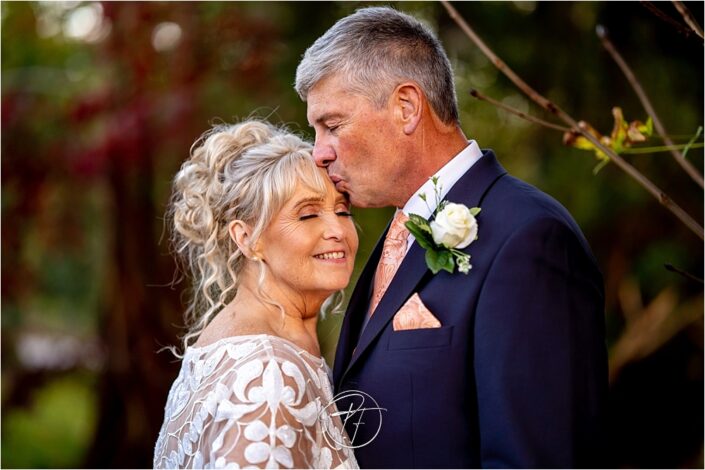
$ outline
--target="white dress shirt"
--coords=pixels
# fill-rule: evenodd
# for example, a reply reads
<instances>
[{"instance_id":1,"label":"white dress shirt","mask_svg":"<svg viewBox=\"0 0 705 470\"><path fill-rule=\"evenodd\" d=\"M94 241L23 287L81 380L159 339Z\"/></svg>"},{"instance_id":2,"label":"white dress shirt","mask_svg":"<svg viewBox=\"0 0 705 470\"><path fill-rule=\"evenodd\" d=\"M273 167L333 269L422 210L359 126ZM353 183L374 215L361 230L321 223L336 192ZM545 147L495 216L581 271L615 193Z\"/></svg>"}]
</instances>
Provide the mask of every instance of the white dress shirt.
<instances>
[{"instance_id":1,"label":"white dress shirt","mask_svg":"<svg viewBox=\"0 0 705 470\"><path fill-rule=\"evenodd\" d=\"M482 152L475 140L471 140L467 146L440 169L434 176L438 178L439 200L443 199L458 180L482 157ZM402 209L405 215L416 214L425 218L429 219L437 207L437 202L433 184L430 177L411 197ZM414 237L410 233L407 244L407 253L414 241ZM418 195L423 193L426 197L426 201L422 200Z\"/></svg>"}]
</instances>

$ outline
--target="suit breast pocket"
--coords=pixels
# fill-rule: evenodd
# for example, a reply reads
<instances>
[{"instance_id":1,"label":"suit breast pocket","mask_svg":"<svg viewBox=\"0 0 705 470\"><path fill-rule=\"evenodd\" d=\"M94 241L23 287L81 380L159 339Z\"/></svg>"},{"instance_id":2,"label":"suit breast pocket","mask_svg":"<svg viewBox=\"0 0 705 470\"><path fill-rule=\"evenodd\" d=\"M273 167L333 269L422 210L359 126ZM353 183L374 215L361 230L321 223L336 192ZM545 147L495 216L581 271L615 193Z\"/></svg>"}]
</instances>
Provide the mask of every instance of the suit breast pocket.
<instances>
[{"instance_id":1,"label":"suit breast pocket","mask_svg":"<svg viewBox=\"0 0 705 470\"><path fill-rule=\"evenodd\" d=\"M423 349L448 347L451 343L453 330L453 326L447 326L438 328L428 328L409 330L394 331L389 335L388 350Z\"/></svg>"}]
</instances>

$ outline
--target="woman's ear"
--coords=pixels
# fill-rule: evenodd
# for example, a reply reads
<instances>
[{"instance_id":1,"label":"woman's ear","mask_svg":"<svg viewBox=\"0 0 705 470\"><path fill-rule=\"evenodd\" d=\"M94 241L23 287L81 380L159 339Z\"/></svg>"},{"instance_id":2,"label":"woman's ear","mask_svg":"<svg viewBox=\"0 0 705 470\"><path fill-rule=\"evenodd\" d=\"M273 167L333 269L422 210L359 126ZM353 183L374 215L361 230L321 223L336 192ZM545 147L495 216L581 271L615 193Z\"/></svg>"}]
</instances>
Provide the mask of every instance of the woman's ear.
<instances>
[{"instance_id":1,"label":"woman's ear","mask_svg":"<svg viewBox=\"0 0 705 470\"><path fill-rule=\"evenodd\" d=\"M416 129L420 122L422 114L424 100L424 96L417 84L410 82L406 82L397 86L393 94L399 117L401 121L403 132L407 135L411 135Z\"/></svg>"},{"instance_id":2,"label":"woman's ear","mask_svg":"<svg viewBox=\"0 0 705 470\"><path fill-rule=\"evenodd\" d=\"M256 255L251 248L252 236L252 229L248 224L240 220L235 220L230 223L228 228L231 239L235 242L245 257L252 260Z\"/></svg>"}]
</instances>

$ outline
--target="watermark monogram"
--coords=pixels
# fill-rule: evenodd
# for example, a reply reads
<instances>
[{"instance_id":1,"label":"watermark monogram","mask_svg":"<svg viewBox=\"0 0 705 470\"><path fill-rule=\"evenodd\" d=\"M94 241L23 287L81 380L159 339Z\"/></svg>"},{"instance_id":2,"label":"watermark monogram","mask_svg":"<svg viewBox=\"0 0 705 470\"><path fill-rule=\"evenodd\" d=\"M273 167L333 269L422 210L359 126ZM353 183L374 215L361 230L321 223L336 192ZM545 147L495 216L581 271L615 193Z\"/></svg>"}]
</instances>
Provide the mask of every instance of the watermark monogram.
<instances>
[{"instance_id":1,"label":"watermark monogram","mask_svg":"<svg viewBox=\"0 0 705 470\"><path fill-rule=\"evenodd\" d=\"M382 411L387 411L386 408L381 408L375 400L367 393L356 390L348 390L337 394L320 412L332 417L339 416L345 428L350 429L348 423L352 424L354 431L348 436L350 442L346 442L343 436L333 430L335 429L330 422L331 427L324 426L324 434L327 440L332 441L337 445L353 449L364 447L373 441L380 432L382 424ZM358 433L361 427L366 424L372 426L376 425L377 429L370 438L361 443L359 442ZM347 408L340 408L336 405L343 400L347 404Z\"/></svg>"}]
</instances>

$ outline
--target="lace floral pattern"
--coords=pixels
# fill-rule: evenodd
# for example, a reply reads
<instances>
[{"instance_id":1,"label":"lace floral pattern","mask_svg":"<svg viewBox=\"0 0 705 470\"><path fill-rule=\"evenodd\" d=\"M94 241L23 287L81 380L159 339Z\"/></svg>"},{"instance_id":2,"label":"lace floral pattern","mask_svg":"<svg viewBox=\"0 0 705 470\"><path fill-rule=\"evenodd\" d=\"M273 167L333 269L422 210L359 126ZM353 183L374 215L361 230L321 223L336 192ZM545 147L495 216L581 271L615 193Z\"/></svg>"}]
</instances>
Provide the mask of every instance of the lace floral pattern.
<instances>
[{"instance_id":1,"label":"lace floral pattern","mask_svg":"<svg viewBox=\"0 0 705 470\"><path fill-rule=\"evenodd\" d=\"M155 447L153 468L358 468L339 418L330 414L336 408L329 405L333 399L328 367L323 359L315 357L284 339L265 335L226 338L203 348L189 348L183 360L181 370L169 393L165 410L165 419Z\"/></svg>"}]
</instances>

